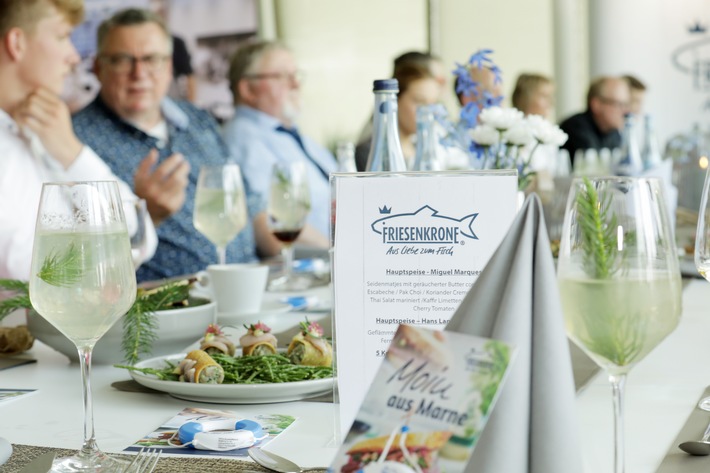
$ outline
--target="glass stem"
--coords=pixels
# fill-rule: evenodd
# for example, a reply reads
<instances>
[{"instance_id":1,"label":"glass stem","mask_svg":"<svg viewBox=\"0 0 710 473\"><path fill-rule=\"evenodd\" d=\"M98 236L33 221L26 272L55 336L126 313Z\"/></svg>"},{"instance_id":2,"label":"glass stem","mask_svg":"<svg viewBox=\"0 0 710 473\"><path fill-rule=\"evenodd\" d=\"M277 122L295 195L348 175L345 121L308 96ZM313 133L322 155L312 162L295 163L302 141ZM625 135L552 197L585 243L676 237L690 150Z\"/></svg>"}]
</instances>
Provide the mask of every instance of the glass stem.
<instances>
[{"instance_id":1,"label":"glass stem","mask_svg":"<svg viewBox=\"0 0 710 473\"><path fill-rule=\"evenodd\" d=\"M78 347L78 352L80 360L81 370L81 375L83 388L84 422L84 438L81 451L81 455L86 457L95 456L99 451L95 439L92 395L90 379L91 365L92 347Z\"/></svg>"},{"instance_id":2,"label":"glass stem","mask_svg":"<svg viewBox=\"0 0 710 473\"><path fill-rule=\"evenodd\" d=\"M292 271L293 263L293 246L290 244L284 244L281 251L282 255L283 265L283 276L286 281L290 280Z\"/></svg>"},{"instance_id":3,"label":"glass stem","mask_svg":"<svg viewBox=\"0 0 710 473\"><path fill-rule=\"evenodd\" d=\"M217 253L218 259L218 263L222 265L226 264L226 246L224 247L219 247L219 246L215 248Z\"/></svg>"},{"instance_id":4,"label":"glass stem","mask_svg":"<svg viewBox=\"0 0 710 473\"><path fill-rule=\"evenodd\" d=\"M614 415L614 439L615 443L614 452L614 473L624 473L625 469L624 454L624 421L623 414L624 388L626 377L625 373L620 375L609 375L609 380L611 384L613 401Z\"/></svg>"}]
</instances>

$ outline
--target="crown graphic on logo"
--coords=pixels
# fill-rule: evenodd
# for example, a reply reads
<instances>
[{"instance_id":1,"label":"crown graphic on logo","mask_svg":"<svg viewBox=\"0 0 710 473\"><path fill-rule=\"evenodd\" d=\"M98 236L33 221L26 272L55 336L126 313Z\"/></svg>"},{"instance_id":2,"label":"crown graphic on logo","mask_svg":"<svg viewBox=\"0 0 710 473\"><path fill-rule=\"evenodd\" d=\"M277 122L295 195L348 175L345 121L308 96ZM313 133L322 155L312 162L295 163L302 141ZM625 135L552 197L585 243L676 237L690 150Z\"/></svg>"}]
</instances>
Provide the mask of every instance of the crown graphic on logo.
<instances>
[{"instance_id":1,"label":"crown graphic on logo","mask_svg":"<svg viewBox=\"0 0 710 473\"><path fill-rule=\"evenodd\" d=\"M390 214L391 212L392 207L390 207L388 208L385 204L383 207L379 208L379 213L382 214Z\"/></svg>"},{"instance_id":2,"label":"crown graphic on logo","mask_svg":"<svg viewBox=\"0 0 710 473\"><path fill-rule=\"evenodd\" d=\"M688 32L691 33L705 33L707 28L698 21L695 22L695 23L688 28Z\"/></svg>"}]
</instances>

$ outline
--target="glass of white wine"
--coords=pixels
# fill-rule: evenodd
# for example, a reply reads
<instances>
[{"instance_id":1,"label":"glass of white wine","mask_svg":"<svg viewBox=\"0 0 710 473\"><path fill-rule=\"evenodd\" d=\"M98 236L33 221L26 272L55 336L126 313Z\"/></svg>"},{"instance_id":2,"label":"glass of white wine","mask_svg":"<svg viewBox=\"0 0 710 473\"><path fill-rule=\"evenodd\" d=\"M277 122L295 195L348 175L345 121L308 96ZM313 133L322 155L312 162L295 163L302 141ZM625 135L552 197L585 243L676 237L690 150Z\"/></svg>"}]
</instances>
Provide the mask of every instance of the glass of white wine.
<instances>
[{"instance_id":1,"label":"glass of white wine","mask_svg":"<svg viewBox=\"0 0 710 473\"><path fill-rule=\"evenodd\" d=\"M694 259L695 266L698 271L706 280L710 281L710 206L709 208L710 166L706 172L699 211L695 238ZM700 401L699 406L702 410L710 411L710 397L706 397Z\"/></svg>"},{"instance_id":2,"label":"glass of white wine","mask_svg":"<svg viewBox=\"0 0 710 473\"><path fill-rule=\"evenodd\" d=\"M76 345L80 358L84 412L84 443L75 455L55 460L51 472L120 472L126 465L100 451L95 441L90 380L91 356L94 345L131 307L136 297L136 280L129 237L118 188L115 180L101 182L47 183L43 185L36 225L29 288L30 301L35 310Z\"/></svg>"},{"instance_id":3,"label":"glass of white wine","mask_svg":"<svg viewBox=\"0 0 710 473\"><path fill-rule=\"evenodd\" d=\"M660 182L656 179L617 177L576 178L572 183L567 203L558 263L558 278L566 329L570 338L608 374L613 394L615 447L614 454L614 473L624 472L623 407L624 382L628 371L676 328L681 314L681 279L673 233L671 229Z\"/></svg>"},{"instance_id":4,"label":"glass of white wine","mask_svg":"<svg viewBox=\"0 0 710 473\"><path fill-rule=\"evenodd\" d=\"M124 213L129 231L132 257L135 269L138 269L147 256L149 243L148 230L146 223L149 217L146 200L138 198L133 198L123 200Z\"/></svg>"},{"instance_id":5,"label":"glass of white wine","mask_svg":"<svg viewBox=\"0 0 710 473\"><path fill-rule=\"evenodd\" d=\"M235 164L227 164L219 166L205 166L201 167L198 179L193 217L193 226L215 245L219 264L226 264L226 247L246 225L248 215L244 187L239 166Z\"/></svg>"},{"instance_id":6,"label":"glass of white wine","mask_svg":"<svg viewBox=\"0 0 710 473\"><path fill-rule=\"evenodd\" d=\"M275 290L291 291L305 289L310 284L308 280L293 274L293 243L298 237L306 223L311 207L307 171L304 162L294 162L292 163L275 163L272 168L268 206L269 224L272 232L277 239L283 243L282 251L283 269L282 275L271 282L270 289Z\"/></svg>"}]
</instances>

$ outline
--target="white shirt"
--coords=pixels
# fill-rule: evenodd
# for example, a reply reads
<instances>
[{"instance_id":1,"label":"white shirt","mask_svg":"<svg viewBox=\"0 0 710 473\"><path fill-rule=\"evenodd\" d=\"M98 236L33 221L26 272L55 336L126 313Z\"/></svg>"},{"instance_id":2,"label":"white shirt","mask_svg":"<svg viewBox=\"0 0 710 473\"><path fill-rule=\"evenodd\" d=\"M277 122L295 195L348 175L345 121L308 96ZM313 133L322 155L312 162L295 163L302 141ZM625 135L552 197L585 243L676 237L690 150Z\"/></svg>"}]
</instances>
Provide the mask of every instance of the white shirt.
<instances>
[{"instance_id":1,"label":"white shirt","mask_svg":"<svg viewBox=\"0 0 710 473\"><path fill-rule=\"evenodd\" d=\"M89 148L84 146L74 163L67 169L49 156L38 137L27 130L21 130L15 121L4 111L0 109L0 278L29 280L36 216L43 182L58 181L117 180L122 198L136 198L127 184L114 176L107 165ZM151 258L157 247L157 237L152 221L148 218L145 223L149 228L149 249L146 259Z\"/></svg>"}]
</instances>

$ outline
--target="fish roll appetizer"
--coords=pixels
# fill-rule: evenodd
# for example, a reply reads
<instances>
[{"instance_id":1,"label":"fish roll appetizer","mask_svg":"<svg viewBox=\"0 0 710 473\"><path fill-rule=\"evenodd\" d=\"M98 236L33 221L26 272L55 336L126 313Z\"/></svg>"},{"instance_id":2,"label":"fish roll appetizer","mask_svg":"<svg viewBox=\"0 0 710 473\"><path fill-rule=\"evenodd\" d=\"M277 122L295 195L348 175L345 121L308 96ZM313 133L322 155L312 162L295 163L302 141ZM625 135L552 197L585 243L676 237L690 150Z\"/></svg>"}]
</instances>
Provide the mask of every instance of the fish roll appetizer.
<instances>
[{"instance_id":1,"label":"fish roll appetizer","mask_svg":"<svg viewBox=\"0 0 710 473\"><path fill-rule=\"evenodd\" d=\"M210 324L207 329L204 336L200 341L200 350L202 350L209 354L222 353L230 356L234 356L236 351L236 346L224 333L218 325L214 324Z\"/></svg>"},{"instance_id":2,"label":"fish roll appetizer","mask_svg":"<svg viewBox=\"0 0 710 473\"><path fill-rule=\"evenodd\" d=\"M242 348L242 352L244 356L259 356L277 354L277 339L271 332L271 328L261 322L247 326L243 326L248 330L246 334L240 337L239 341Z\"/></svg>"},{"instance_id":3,"label":"fish roll appetizer","mask_svg":"<svg viewBox=\"0 0 710 473\"><path fill-rule=\"evenodd\" d=\"M179 375L179 381L192 383L205 384L221 384L224 379L224 370L207 352L200 350L193 350L181 361L175 369L174 373Z\"/></svg>"},{"instance_id":4,"label":"fish roll appetizer","mask_svg":"<svg viewBox=\"0 0 710 473\"><path fill-rule=\"evenodd\" d=\"M293 338L288 347L287 354L292 363L299 365L316 366L331 366L332 362L332 346L324 336L322 327L317 322L309 322L306 318L306 321L300 323L301 331Z\"/></svg>"}]
</instances>

